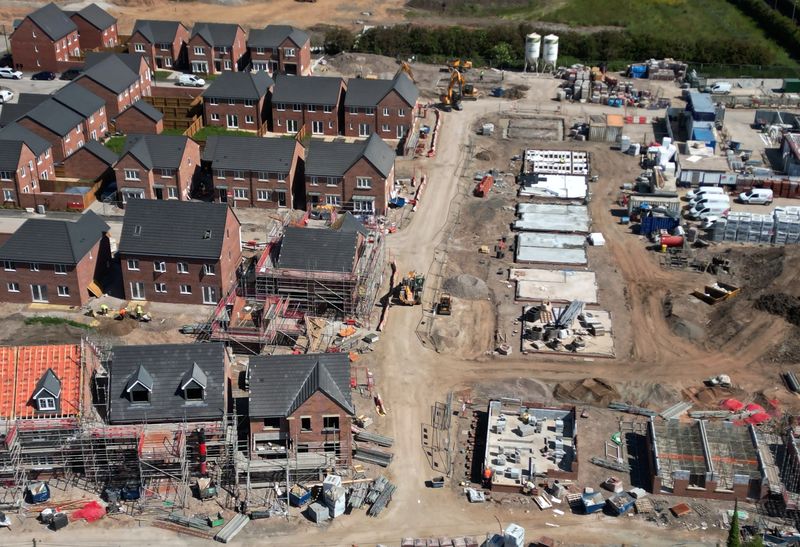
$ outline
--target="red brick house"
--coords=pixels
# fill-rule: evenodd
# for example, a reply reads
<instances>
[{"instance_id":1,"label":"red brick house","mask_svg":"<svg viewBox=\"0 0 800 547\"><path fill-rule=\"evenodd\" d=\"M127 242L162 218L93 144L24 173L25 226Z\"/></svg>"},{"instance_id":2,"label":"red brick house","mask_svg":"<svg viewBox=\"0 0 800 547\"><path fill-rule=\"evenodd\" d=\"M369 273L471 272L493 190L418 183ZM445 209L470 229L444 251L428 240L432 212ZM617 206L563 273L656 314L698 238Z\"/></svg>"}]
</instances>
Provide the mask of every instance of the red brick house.
<instances>
[{"instance_id":1,"label":"red brick house","mask_svg":"<svg viewBox=\"0 0 800 547\"><path fill-rule=\"evenodd\" d=\"M88 210L76 221L41 219L28 219L0 248L0 299L5 302L22 303L46 303L81 306L89 300L89 285L102 280L110 265L110 248L108 236L109 226L92 212Z\"/></svg>"},{"instance_id":2,"label":"red brick house","mask_svg":"<svg viewBox=\"0 0 800 547\"><path fill-rule=\"evenodd\" d=\"M71 83L52 95L53 100L70 109L83 118L83 132L87 140L91 139L98 140L107 134L108 130L104 100L80 85Z\"/></svg>"},{"instance_id":3,"label":"red brick house","mask_svg":"<svg viewBox=\"0 0 800 547\"><path fill-rule=\"evenodd\" d=\"M350 211L356 215L385 215L394 183L395 151L374 133L369 139L352 143L312 140L308 147L305 160L305 187L306 207L312 207L318 204L332 205L342 210Z\"/></svg>"},{"instance_id":4,"label":"red brick house","mask_svg":"<svg viewBox=\"0 0 800 547\"><path fill-rule=\"evenodd\" d=\"M10 43L14 66L19 70L36 71L46 70L57 72L78 64L81 52L78 27L57 5L50 3L26 16L16 27L10 37Z\"/></svg>"},{"instance_id":5,"label":"red brick house","mask_svg":"<svg viewBox=\"0 0 800 547\"><path fill-rule=\"evenodd\" d=\"M17 124L12 124L0 131L0 186L2 190L3 206L8 206L21 208L27 206L22 201L22 194L35 194L41 191L39 182L43 179L55 179L51 144L40 137Z\"/></svg>"},{"instance_id":6,"label":"red brick house","mask_svg":"<svg viewBox=\"0 0 800 547\"><path fill-rule=\"evenodd\" d=\"M131 200L126 208L119 248L126 299L188 304L216 304L237 283L237 273L241 260L241 246L240 223L233 211L226 204L198 202Z\"/></svg>"},{"instance_id":7,"label":"red brick house","mask_svg":"<svg viewBox=\"0 0 800 547\"><path fill-rule=\"evenodd\" d=\"M229 136L209 136L203 153L204 179L211 187L216 200L230 203L235 207L254 207L265 208L294 207L294 196L302 182L297 180L299 168L304 151L301 144L294 139Z\"/></svg>"},{"instance_id":8,"label":"red brick house","mask_svg":"<svg viewBox=\"0 0 800 547\"><path fill-rule=\"evenodd\" d=\"M131 135L127 139L121 155L114 168L118 187L123 204L136 199L158 200L187 200L196 174L200 167L200 151L198 143L185 136L165 135Z\"/></svg>"},{"instance_id":9,"label":"red brick house","mask_svg":"<svg viewBox=\"0 0 800 547\"><path fill-rule=\"evenodd\" d=\"M190 38L189 29L181 23L176 21L137 20L134 26L131 37L128 42L128 52L143 55L152 70L165 69L178 69L186 65L186 44Z\"/></svg>"},{"instance_id":10,"label":"red brick house","mask_svg":"<svg viewBox=\"0 0 800 547\"><path fill-rule=\"evenodd\" d=\"M342 105L345 91L344 80L336 77L308 77L277 75L272 96L272 121L271 132L295 134L304 127L308 134L334 136L340 134Z\"/></svg>"},{"instance_id":11,"label":"red brick house","mask_svg":"<svg viewBox=\"0 0 800 547\"><path fill-rule=\"evenodd\" d=\"M117 114L145 96L151 96L151 81L152 75L147 63L141 55L132 54L93 53L86 56L85 71L73 82L84 87L104 100L106 104L106 116L110 119L116 118Z\"/></svg>"},{"instance_id":12,"label":"red brick house","mask_svg":"<svg viewBox=\"0 0 800 547\"><path fill-rule=\"evenodd\" d=\"M311 75L311 62L310 39L306 32L288 25L269 25L263 29L251 29L247 43L251 67L255 71L264 71L270 74L281 73L304 76Z\"/></svg>"},{"instance_id":13,"label":"red brick house","mask_svg":"<svg viewBox=\"0 0 800 547\"><path fill-rule=\"evenodd\" d=\"M95 140L89 140L86 144L64 159L62 166L64 172L64 176L89 181L95 181L100 180L104 181L113 180L114 176L113 166L118 159L117 155L111 150Z\"/></svg>"},{"instance_id":14,"label":"red brick house","mask_svg":"<svg viewBox=\"0 0 800 547\"><path fill-rule=\"evenodd\" d=\"M54 99L48 99L31 110L18 120L17 123L51 143L54 162L58 163L73 152L85 144L87 139L84 133L84 117Z\"/></svg>"},{"instance_id":15,"label":"red brick house","mask_svg":"<svg viewBox=\"0 0 800 547\"><path fill-rule=\"evenodd\" d=\"M276 458L294 460L301 454L308 457L314 454L323 458L320 468L329 463L335 465L350 465L352 454L351 424L355 413L350 390L350 363L347 353L325 353L323 354L251 356L247 373L250 387L249 407L251 459ZM324 458L332 458L327 463Z\"/></svg>"},{"instance_id":16,"label":"red brick house","mask_svg":"<svg viewBox=\"0 0 800 547\"><path fill-rule=\"evenodd\" d=\"M254 131L260 134L266 129L269 115L268 98L274 83L271 77L266 72L225 72L215 79L203 93L203 108L205 125L224 127L231 129Z\"/></svg>"},{"instance_id":17,"label":"red brick house","mask_svg":"<svg viewBox=\"0 0 800 547\"><path fill-rule=\"evenodd\" d=\"M246 35L242 27L236 24L218 23L196 23L187 44L188 59L192 72L206 74L218 74L224 71L237 71L242 70L247 49L246 42Z\"/></svg>"},{"instance_id":18,"label":"red brick house","mask_svg":"<svg viewBox=\"0 0 800 547\"><path fill-rule=\"evenodd\" d=\"M78 11L72 12L66 12L78 28L80 45L83 50L103 48L112 48L118 44L118 39L117 20L112 16L96 4L92 3Z\"/></svg>"},{"instance_id":19,"label":"red brick house","mask_svg":"<svg viewBox=\"0 0 800 547\"><path fill-rule=\"evenodd\" d=\"M115 131L125 134L160 134L163 130L163 113L144 100L140 100L135 102L128 108L121 112L114 120L114 125Z\"/></svg>"},{"instance_id":20,"label":"red brick house","mask_svg":"<svg viewBox=\"0 0 800 547\"><path fill-rule=\"evenodd\" d=\"M344 102L344 136L361 137L368 137L375 133L386 139L401 139L410 132L414 122L414 116L419 96L419 91L411 79L404 72L400 72L391 80L349 79Z\"/></svg>"}]
</instances>

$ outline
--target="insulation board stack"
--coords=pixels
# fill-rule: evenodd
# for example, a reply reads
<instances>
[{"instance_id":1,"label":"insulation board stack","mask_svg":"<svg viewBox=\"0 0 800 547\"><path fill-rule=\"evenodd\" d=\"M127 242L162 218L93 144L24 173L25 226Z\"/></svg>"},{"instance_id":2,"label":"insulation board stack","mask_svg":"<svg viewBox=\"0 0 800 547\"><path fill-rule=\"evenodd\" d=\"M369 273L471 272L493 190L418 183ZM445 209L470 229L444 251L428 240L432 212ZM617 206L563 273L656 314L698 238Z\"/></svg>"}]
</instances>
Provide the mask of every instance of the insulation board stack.
<instances>
[{"instance_id":1,"label":"insulation board stack","mask_svg":"<svg viewBox=\"0 0 800 547\"><path fill-rule=\"evenodd\" d=\"M774 211L774 243L777 245L794 244L800 242L800 208L792 207L776 208Z\"/></svg>"}]
</instances>

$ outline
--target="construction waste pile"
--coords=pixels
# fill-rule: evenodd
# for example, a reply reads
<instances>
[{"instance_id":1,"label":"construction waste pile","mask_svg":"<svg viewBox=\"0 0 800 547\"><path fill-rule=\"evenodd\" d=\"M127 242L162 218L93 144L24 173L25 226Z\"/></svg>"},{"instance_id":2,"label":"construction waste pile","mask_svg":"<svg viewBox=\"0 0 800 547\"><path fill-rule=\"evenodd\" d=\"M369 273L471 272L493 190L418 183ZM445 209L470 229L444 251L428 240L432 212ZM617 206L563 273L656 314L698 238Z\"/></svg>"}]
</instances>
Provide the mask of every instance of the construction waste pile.
<instances>
[{"instance_id":1,"label":"construction waste pile","mask_svg":"<svg viewBox=\"0 0 800 547\"><path fill-rule=\"evenodd\" d=\"M583 65L574 65L563 70L558 74L565 82L557 93L557 98L562 101L567 100L593 103L619 107L626 106L654 109L665 108L669 106L669 100L652 94L649 90L638 89L634 84L624 82L620 83L617 78L605 72L599 67L587 67Z\"/></svg>"},{"instance_id":2,"label":"construction waste pile","mask_svg":"<svg viewBox=\"0 0 800 547\"><path fill-rule=\"evenodd\" d=\"M343 486L342 478L337 475L328 475L323 482L320 495L316 496L316 501L309 504L312 498L311 492L299 487L301 495L290 496L290 500L293 506L302 507L308 503L306 511L308 517L315 523L320 523L344 515L347 508L353 509L360 509L370 505L366 512L368 516L377 517L390 502L397 487L384 476L379 476L376 480L360 479L352 481L349 487Z\"/></svg>"},{"instance_id":3,"label":"construction waste pile","mask_svg":"<svg viewBox=\"0 0 800 547\"><path fill-rule=\"evenodd\" d=\"M687 72L688 65L682 62L671 59L656 60L651 58L643 63L628 65L626 72L626 76L630 78L645 78L653 80L663 80L667 81L684 79Z\"/></svg>"}]
</instances>

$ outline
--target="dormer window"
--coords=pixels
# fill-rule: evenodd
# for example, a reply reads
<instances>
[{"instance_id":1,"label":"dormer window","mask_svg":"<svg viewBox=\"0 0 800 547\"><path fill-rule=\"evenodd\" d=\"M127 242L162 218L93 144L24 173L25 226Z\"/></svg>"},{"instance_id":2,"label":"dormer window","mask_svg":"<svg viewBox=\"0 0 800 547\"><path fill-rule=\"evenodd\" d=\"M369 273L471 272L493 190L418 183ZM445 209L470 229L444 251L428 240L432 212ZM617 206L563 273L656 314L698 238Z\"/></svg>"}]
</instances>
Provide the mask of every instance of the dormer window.
<instances>
[{"instance_id":1,"label":"dormer window","mask_svg":"<svg viewBox=\"0 0 800 547\"><path fill-rule=\"evenodd\" d=\"M152 377L146 369L140 365L134 375L130 378L126 387L126 392L131 403L136 404L146 404L150 403L153 386L153 381Z\"/></svg>"},{"instance_id":2,"label":"dormer window","mask_svg":"<svg viewBox=\"0 0 800 547\"><path fill-rule=\"evenodd\" d=\"M56 411L57 407L56 406L56 402L55 398L51 397L41 397L37 399L37 407L39 411Z\"/></svg>"},{"instance_id":3,"label":"dormer window","mask_svg":"<svg viewBox=\"0 0 800 547\"><path fill-rule=\"evenodd\" d=\"M180 388L183 391L184 399L188 401L203 401L205 398L205 392L208 381L207 376L195 361L188 372L183 377Z\"/></svg>"},{"instance_id":4,"label":"dormer window","mask_svg":"<svg viewBox=\"0 0 800 547\"><path fill-rule=\"evenodd\" d=\"M59 404L59 400L61 393L61 382L55 374L52 369L48 368L47 370L39 380L36 385L34 393L32 395L33 403L37 411L42 412L54 413L58 412Z\"/></svg>"}]
</instances>

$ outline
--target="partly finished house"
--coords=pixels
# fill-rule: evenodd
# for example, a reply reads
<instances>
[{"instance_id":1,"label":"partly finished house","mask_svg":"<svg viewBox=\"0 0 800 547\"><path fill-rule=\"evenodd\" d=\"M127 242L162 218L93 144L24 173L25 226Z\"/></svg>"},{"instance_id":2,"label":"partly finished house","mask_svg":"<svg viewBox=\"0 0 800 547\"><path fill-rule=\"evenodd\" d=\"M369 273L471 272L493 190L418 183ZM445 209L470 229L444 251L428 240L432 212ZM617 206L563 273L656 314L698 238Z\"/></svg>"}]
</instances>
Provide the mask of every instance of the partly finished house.
<instances>
[{"instance_id":1,"label":"partly finished house","mask_svg":"<svg viewBox=\"0 0 800 547\"><path fill-rule=\"evenodd\" d=\"M250 360L247 373L249 382L250 460L264 460L263 467L251 462L251 471L257 472L268 469L270 463L290 462L289 467L296 473L309 473L328 467L349 465L352 457L352 437L351 428L354 412L350 388L350 361L347 353L327 353L321 354L254 356Z\"/></svg>"},{"instance_id":2,"label":"partly finished house","mask_svg":"<svg viewBox=\"0 0 800 547\"><path fill-rule=\"evenodd\" d=\"M40 219L28 219L0 248L0 299L5 302L22 303L48 303L82 307L88 301L90 292L99 297L102 293L99 283L104 277L110 266L109 226L89 210L75 221Z\"/></svg>"},{"instance_id":3,"label":"partly finished house","mask_svg":"<svg viewBox=\"0 0 800 547\"><path fill-rule=\"evenodd\" d=\"M15 28L10 37L10 43L13 62L16 69L28 71L39 71L44 70L58 72L80 65L81 48L79 42L79 28L56 4L50 3L27 15Z\"/></svg>"},{"instance_id":4,"label":"partly finished house","mask_svg":"<svg viewBox=\"0 0 800 547\"><path fill-rule=\"evenodd\" d=\"M232 136L209 136L203 154L204 174L202 183L207 185L217 201L227 202L236 207L293 208L299 167L304 151L302 145L294 139Z\"/></svg>"},{"instance_id":5,"label":"partly finished house","mask_svg":"<svg viewBox=\"0 0 800 547\"><path fill-rule=\"evenodd\" d=\"M272 97L272 121L271 132L295 134L302 130L309 134L318 135L335 136L339 134L341 125L341 108L345 90L345 82L339 77L305 77L277 75Z\"/></svg>"},{"instance_id":6,"label":"partly finished house","mask_svg":"<svg viewBox=\"0 0 800 547\"><path fill-rule=\"evenodd\" d=\"M3 203L5 207L15 207L22 208L29 207L33 204L29 198L40 191L39 180L55 178L53 160L50 143L32 132L17 124L12 124L0 130L0 187L2 191Z\"/></svg>"},{"instance_id":7,"label":"partly finished house","mask_svg":"<svg viewBox=\"0 0 800 547\"><path fill-rule=\"evenodd\" d=\"M203 109L205 125L223 127L227 129L253 131L262 134L266 129L270 112L268 98L271 93L274 83L271 77L265 72L225 72L215 79L203 93Z\"/></svg>"},{"instance_id":8,"label":"partly finished house","mask_svg":"<svg viewBox=\"0 0 800 547\"><path fill-rule=\"evenodd\" d=\"M103 48L114 48L118 43L118 37L117 20L112 16L96 4L92 3L77 11L71 12L66 12L78 28L80 45L83 50Z\"/></svg>"},{"instance_id":9,"label":"partly finished house","mask_svg":"<svg viewBox=\"0 0 800 547\"><path fill-rule=\"evenodd\" d=\"M406 73L401 71L391 80L349 79L344 102L344 135L349 136L368 137L375 133L386 139L401 139L411 132L414 122L414 117L420 91Z\"/></svg>"},{"instance_id":10,"label":"partly finished house","mask_svg":"<svg viewBox=\"0 0 800 547\"><path fill-rule=\"evenodd\" d=\"M288 25L269 25L263 29L251 29L247 42L248 49L250 56L250 65L253 70L266 72L270 74L281 73L304 76L311 75L311 63L310 38L306 32Z\"/></svg>"},{"instance_id":11,"label":"partly finished house","mask_svg":"<svg viewBox=\"0 0 800 547\"><path fill-rule=\"evenodd\" d=\"M153 72L159 69L178 69L186 65L186 43L190 36L188 28L178 21L137 20L135 24L128 43L128 53L142 54Z\"/></svg>"},{"instance_id":12,"label":"partly finished house","mask_svg":"<svg viewBox=\"0 0 800 547\"><path fill-rule=\"evenodd\" d=\"M132 200L127 204L119 247L125 293L127 299L184 304L215 304L237 283L237 273L241 260L241 246L240 223L231 209L225 204L198 202Z\"/></svg>"},{"instance_id":13,"label":"partly finished house","mask_svg":"<svg viewBox=\"0 0 800 547\"><path fill-rule=\"evenodd\" d=\"M247 49L245 31L238 24L218 23L206 23L200 22L195 24L187 44L188 59L192 72L204 74L219 74L225 71L237 71L242 70Z\"/></svg>"},{"instance_id":14,"label":"partly finished house","mask_svg":"<svg viewBox=\"0 0 800 547\"><path fill-rule=\"evenodd\" d=\"M305 162L305 192L307 208L317 205L330 205L340 209L350 211L357 215L385 215L394 183L395 152L377 135L373 134L368 140L351 143L312 140L308 147Z\"/></svg>"},{"instance_id":15,"label":"partly finished house","mask_svg":"<svg viewBox=\"0 0 800 547\"><path fill-rule=\"evenodd\" d=\"M173 200L188 200L195 176L200 166L200 152L198 143L185 136L169 135L130 135L127 139L119 160L114 167L117 183L123 203L138 199Z\"/></svg>"}]
</instances>

